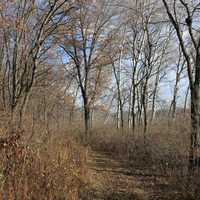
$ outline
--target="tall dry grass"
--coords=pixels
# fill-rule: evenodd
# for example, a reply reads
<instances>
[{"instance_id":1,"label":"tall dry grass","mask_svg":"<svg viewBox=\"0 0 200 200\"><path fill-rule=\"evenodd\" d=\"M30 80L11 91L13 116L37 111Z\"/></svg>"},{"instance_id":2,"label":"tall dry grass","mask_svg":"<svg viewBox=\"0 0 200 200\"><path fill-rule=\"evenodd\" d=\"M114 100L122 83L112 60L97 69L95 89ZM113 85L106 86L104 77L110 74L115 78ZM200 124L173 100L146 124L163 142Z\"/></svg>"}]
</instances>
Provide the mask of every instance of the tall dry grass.
<instances>
[{"instance_id":1,"label":"tall dry grass","mask_svg":"<svg viewBox=\"0 0 200 200\"><path fill-rule=\"evenodd\" d=\"M0 143L0 199L21 200L35 199L54 200L68 199L72 200L85 199L90 199L88 192L89 184L89 176L86 163L87 157L86 148L80 144L84 133L84 128L81 122L70 124L61 121L56 126L50 122L49 130L47 131L45 124L39 122L32 126L31 121L28 117L24 124L24 131L21 137L12 137L5 143ZM94 124L89 139L89 145L93 150L98 151L109 152L114 158L123 160L125 166L131 175L153 176L156 183L157 178L162 177L168 184L168 186L178 193L181 199L200 199L199 185L200 186L198 167L195 176L191 181L191 185L188 185L187 167L188 163L189 135L190 137L190 124L188 118L178 118L169 124L168 120L164 118L156 121L148 127L145 144L143 138L143 132L142 127L137 127L134 133L126 127L123 132L110 125ZM6 131L7 127L0 129L1 139Z\"/></svg>"},{"instance_id":2,"label":"tall dry grass","mask_svg":"<svg viewBox=\"0 0 200 200\"><path fill-rule=\"evenodd\" d=\"M30 199L51 200L59 200L63 199L78 200L83 192L87 184L86 154L84 149L73 142L73 141L66 137L54 137L53 140L47 141L43 141L26 145L22 141L16 134L3 139L2 139L0 152L0 199L13 200L26 200Z\"/></svg>"},{"instance_id":3,"label":"tall dry grass","mask_svg":"<svg viewBox=\"0 0 200 200\"><path fill-rule=\"evenodd\" d=\"M172 191L176 193L182 199L191 199L195 200L200 199L200 193L199 189L200 183L199 179L200 175L200 168L196 167L195 175L191 180L189 185L188 182L188 154L190 138L190 120L185 117L180 117L169 123L168 119L164 118L153 122L153 124L149 125L145 143L144 139L142 127L137 127L134 133L129 129L124 129L123 132L111 126L98 126L98 128L93 128L90 140L90 146L97 151L109 152L117 159L123 160L125 165L129 170L130 175L154 176L156 181L159 178L163 178L163 182L167 182Z\"/></svg>"}]
</instances>

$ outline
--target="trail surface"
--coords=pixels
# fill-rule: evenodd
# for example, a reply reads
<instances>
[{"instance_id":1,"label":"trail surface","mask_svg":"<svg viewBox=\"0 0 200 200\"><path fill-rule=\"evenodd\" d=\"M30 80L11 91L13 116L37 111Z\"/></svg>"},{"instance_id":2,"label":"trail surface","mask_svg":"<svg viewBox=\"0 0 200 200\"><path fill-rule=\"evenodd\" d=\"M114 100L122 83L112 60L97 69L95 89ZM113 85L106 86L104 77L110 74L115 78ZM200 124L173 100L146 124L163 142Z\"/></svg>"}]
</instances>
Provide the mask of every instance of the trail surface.
<instances>
[{"instance_id":1,"label":"trail surface","mask_svg":"<svg viewBox=\"0 0 200 200\"><path fill-rule=\"evenodd\" d=\"M92 185L92 193L90 198L94 200L145 200L149 199L147 194L145 192L141 183L136 180L133 176L128 175L128 174L127 170L123 167L123 162L118 160L113 159L109 154L105 153L101 153L92 151L89 156L88 164L89 166L91 183Z\"/></svg>"},{"instance_id":2,"label":"trail surface","mask_svg":"<svg viewBox=\"0 0 200 200\"><path fill-rule=\"evenodd\" d=\"M129 172L123 160L117 160L113 158L110 154L106 153L91 151L89 154L88 165L90 177L91 186L90 190L89 199L94 200L171 200L175 200L175 194L171 196L167 193L171 190L169 187L168 183L163 180L162 178L137 174L134 175Z\"/></svg>"}]
</instances>

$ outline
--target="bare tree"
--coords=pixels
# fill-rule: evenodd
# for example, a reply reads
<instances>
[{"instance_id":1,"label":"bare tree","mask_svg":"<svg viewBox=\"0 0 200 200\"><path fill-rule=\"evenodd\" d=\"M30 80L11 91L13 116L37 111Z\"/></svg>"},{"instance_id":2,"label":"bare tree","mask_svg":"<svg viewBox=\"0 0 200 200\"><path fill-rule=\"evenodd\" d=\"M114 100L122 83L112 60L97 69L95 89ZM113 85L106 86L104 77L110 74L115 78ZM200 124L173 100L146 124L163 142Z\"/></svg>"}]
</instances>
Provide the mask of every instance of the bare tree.
<instances>
[{"instance_id":1,"label":"bare tree","mask_svg":"<svg viewBox=\"0 0 200 200\"><path fill-rule=\"evenodd\" d=\"M50 1L46 2L40 1L41 2L26 0L21 1L11 2L6 3L6 9L0 12L1 17L4 21L8 21L8 25L3 28L3 36L5 56L4 57L4 72L2 93L5 105L11 114L11 122L15 119L20 119L18 124L20 127L23 113L30 91L34 82L37 70L44 56L50 48L51 44L50 39L51 36L56 30L72 7L68 1ZM33 30L31 34L28 30Z\"/></svg>"},{"instance_id":2,"label":"bare tree","mask_svg":"<svg viewBox=\"0 0 200 200\"><path fill-rule=\"evenodd\" d=\"M182 60L182 53L180 47L179 48L179 56L178 61L176 67L176 74L174 87L173 92L173 96L170 107L169 114L173 120L174 119L175 119L176 114L177 102L177 98L179 87L179 83L182 77L181 76L183 73L185 64L185 60Z\"/></svg>"},{"instance_id":3,"label":"bare tree","mask_svg":"<svg viewBox=\"0 0 200 200\"><path fill-rule=\"evenodd\" d=\"M196 29L194 21L195 20L199 19L198 11L200 7L199 1L192 3L182 0L169 2L172 4L168 4L167 0L163 0L163 4L167 13L168 17L176 32L177 38L181 47L182 52L184 57L186 61L187 70L188 74L191 98L191 137L189 155L189 162L188 169L190 175L194 173L194 164L195 160L198 155L198 149L200 130L200 38L198 35L198 29ZM188 38L190 42L192 54L188 48L187 43L183 35L183 31L188 34ZM180 15L180 8L185 14Z\"/></svg>"},{"instance_id":4,"label":"bare tree","mask_svg":"<svg viewBox=\"0 0 200 200\"><path fill-rule=\"evenodd\" d=\"M76 77L78 85L79 85L83 101L84 113L85 133L86 139L91 127L91 106L93 103L98 90L99 90L99 81L102 76L102 72L101 68L109 63L109 60L104 52L112 36L110 27L111 20L114 15L108 4L104 1L98 3L94 6L92 6L92 0L86 1L79 1L79 10L75 12L73 18L71 22L68 30L64 31L64 36L62 40L61 38L61 43L60 47L65 51L68 56L74 63L75 68L76 72Z\"/></svg>"}]
</instances>

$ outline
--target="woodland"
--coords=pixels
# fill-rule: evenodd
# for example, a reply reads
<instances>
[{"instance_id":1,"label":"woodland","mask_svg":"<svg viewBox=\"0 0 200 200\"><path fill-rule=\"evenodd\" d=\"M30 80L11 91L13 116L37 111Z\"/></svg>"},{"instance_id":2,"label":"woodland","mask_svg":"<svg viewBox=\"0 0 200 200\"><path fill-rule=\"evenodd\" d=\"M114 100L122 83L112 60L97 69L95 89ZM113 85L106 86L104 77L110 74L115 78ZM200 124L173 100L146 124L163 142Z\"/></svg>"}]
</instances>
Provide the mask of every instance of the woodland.
<instances>
[{"instance_id":1,"label":"woodland","mask_svg":"<svg viewBox=\"0 0 200 200\"><path fill-rule=\"evenodd\" d=\"M189 200L200 200L200 4L199 0L0 0L0 200Z\"/></svg>"}]
</instances>

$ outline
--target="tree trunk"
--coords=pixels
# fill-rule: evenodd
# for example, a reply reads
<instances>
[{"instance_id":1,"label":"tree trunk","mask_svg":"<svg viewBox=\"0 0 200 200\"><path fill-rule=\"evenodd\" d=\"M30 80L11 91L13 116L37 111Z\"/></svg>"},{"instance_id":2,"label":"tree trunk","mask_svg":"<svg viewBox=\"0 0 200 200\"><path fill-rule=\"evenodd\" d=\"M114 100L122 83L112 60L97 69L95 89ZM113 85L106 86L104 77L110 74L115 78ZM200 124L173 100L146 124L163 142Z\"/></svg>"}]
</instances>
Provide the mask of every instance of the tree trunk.
<instances>
[{"instance_id":1,"label":"tree trunk","mask_svg":"<svg viewBox=\"0 0 200 200\"><path fill-rule=\"evenodd\" d=\"M195 84L194 87L191 88L191 128L192 128L191 132L191 136L190 141L191 141L190 145L189 158L189 163L188 168L190 176L191 175L193 175L194 171L195 162L195 158L197 158L198 140L198 138L200 134L200 112L199 114L200 108L200 86L199 84Z\"/></svg>"},{"instance_id":2,"label":"tree trunk","mask_svg":"<svg viewBox=\"0 0 200 200\"><path fill-rule=\"evenodd\" d=\"M142 124L142 106L141 95L141 91L142 89L140 85L140 88L137 88L137 105L138 109L137 114L137 120L138 126L141 126Z\"/></svg>"},{"instance_id":3,"label":"tree trunk","mask_svg":"<svg viewBox=\"0 0 200 200\"><path fill-rule=\"evenodd\" d=\"M135 99L136 101L135 94L135 84L133 84L132 95L132 108L131 112L132 116L132 131L134 135L135 129L135 124L136 126L135 119Z\"/></svg>"},{"instance_id":4,"label":"tree trunk","mask_svg":"<svg viewBox=\"0 0 200 200\"><path fill-rule=\"evenodd\" d=\"M122 130L123 132L124 124L123 109L123 104L121 98L119 99L119 103L120 107L119 105L120 120L120 127Z\"/></svg>"},{"instance_id":5,"label":"tree trunk","mask_svg":"<svg viewBox=\"0 0 200 200\"><path fill-rule=\"evenodd\" d=\"M134 67L133 65L132 81L132 92L131 96L132 94L131 101L132 99L131 105L132 103L131 107L132 123L132 131L134 135L136 123L135 109L136 99L136 86L135 79L136 73L136 69L137 63ZM132 62L134 63L134 59Z\"/></svg>"},{"instance_id":6,"label":"tree trunk","mask_svg":"<svg viewBox=\"0 0 200 200\"><path fill-rule=\"evenodd\" d=\"M169 111L169 117L173 119L171 120L174 120L176 116L177 101L178 87L178 81L176 77L176 82L174 87L173 98L171 102L170 108Z\"/></svg>"},{"instance_id":7,"label":"tree trunk","mask_svg":"<svg viewBox=\"0 0 200 200\"><path fill-rule=\"evenodd\" d=\"M120 81L120 71L119 69L117 73L117 71L114 62L112 65L115 79L117 87L117 128L121 128L122 132L123 132L124 125L123 110L122 96L121 92L120 83L121 79Z\"/></svg>"},{"instance_id":8,"label":"tree trunk","mask_svg":"<svg viewBox=\"0 0 200 200\"><path fill-rule=\"evenodd\" d=\"M186 94L184 104L184 114L186 114L187 106L188 99L189 89L191 88L188 87L186 91Z\"/></svg>"},{"instance_id":9,"label":"tree trunk","mask_svg":"<svg viewBox=\"0 0 200 200\"><path fill-rule=\"evenodd\" d=\"M147 113L147 91L148 79L147 79L144 84L142 96L142 100L143 114L144 118L143 120L144 124L143 131L144 147L146 144L146 140L147 128L148 124Z\"/></svg>"},{"instance_id":10,"label":"tree trunk","mask_svg":"<svg viewBox=\"0 0 200 200\"><path fill-rule=\"evenodd\" d=\"M173 94L173 98L171 102L170 110L169 111L169 115L172 119L173 120L174 120L176 116L177 104L177 98L179 87L179 83L181 79L181 75L184 69L185 60L181 65L180 67L181 59L181 54L179 57L179 60L177 64L176 77L174 88Z\"/></svg>"},{"instance_id":11,"label":"tree trunk","mask_svg":"<svg viewBox=\"0 0 200 200\"><path fill-rule=\"evenodd\" d=\"M196 63L195 70L196 68L195 80L193 84L194 85L190 85L191 99L191 129L192 127L191 134L190 142L189 159L189 163L188 167L189 175L193 175L194 173L195 163L195 159L199 156L198 153L199 144L200 128L200 56L198 52L197 54L196 59Z\"/></svg>"},{"instance_id":12,"label":"tree trunk","mask_svg":"<svg viewBox=\"0 0 200 200\"><path fill-rule=\"evenodd\" d=\"M131 129L132 123L132 116L131 111L132 113L131 109L132 111L132 89L131 87L130 91L128 103L128 117L127 124L129 129Z\"/></svg>"},{"instance_id":13,"label":"tree trunk","mask_svg":"<svg viewBox=\"0 0 200 200\"><path fill-rule=\"evenodd\" d=\"M85 139L87 142L88 136L90 133L91 124L89 123L91 122L90 119L90 108L88 104L88 100L86 96L83 97L84 101L84 118L85 132Z\"/></svg>"},{"instance_id":14,"label":"tree trunk","mask_svg":"<svg viewBox=\"0 0 200 200\"><path fill-rule=\"evenodd\" d=\"M152 104L151 112L150 123L152 123L154 119L155 113L155 108L157 93L159 84L160 72L160 66L159 66L156 76L155 84L153 93Z\"/></svg>"}]
</instances>

